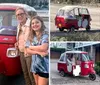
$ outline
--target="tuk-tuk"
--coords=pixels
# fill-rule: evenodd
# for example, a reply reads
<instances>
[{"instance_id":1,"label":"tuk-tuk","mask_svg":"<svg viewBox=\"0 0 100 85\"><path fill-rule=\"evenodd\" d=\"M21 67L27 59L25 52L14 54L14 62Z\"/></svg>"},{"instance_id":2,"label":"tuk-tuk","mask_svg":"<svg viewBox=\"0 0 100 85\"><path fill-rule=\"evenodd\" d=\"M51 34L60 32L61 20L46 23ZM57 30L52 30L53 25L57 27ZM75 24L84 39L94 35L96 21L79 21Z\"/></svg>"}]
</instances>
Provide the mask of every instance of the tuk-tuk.
<instances>
[{"instance_id":1,"label":"tuk-tuk","mask_svg":"<svg viewBox=\"0 0 100 85\"><path fill-rule=\"evenodd\" d=\"M88 31L89 31L91 27L90 26L91 17L87 8L78 6L66 6L61 8L60 8L57 13L55 19L55 24L57 27L58 29L59 27L59 31L64 31L64 29L66 29L70 32L71 31L72 32L76 29L77 31L80 27L81 30L81 28L85 28L87 32Z\"/></svg>"},{"instance_id":2,"label":"tuk-tuk","mask_svg":"<svg viewBox=\"0 0 100 85\"><path fill-rule=\"evenodd\" d=\"M29 6L25 4L5 3L1 3L0 6L0 75L1 73L5 75L10 76L16 75L21 73L22 70L21 69L20 58L18 54L18 51L16 50L14 45L16 41L17 25L18 24L16 20L15 11L17 7L22 7L28 11L29 13L32 12L36 14L36 10L32 7Z\"/></svg>"},{"instance_id":3,"label":"tuk-tuk","mask_svg":"<svg viewBox=\"0 0 100 85\"><path fill-rule=\"evenodd\" d=\"M87 52L81 51L65 51L67 52L62 53L59 60L58 61L57 65L58 69L59 72L61 76L65 76L65 73L70 74L72 74L74 76L87 76L88 75L90 80L95 80L96 78L96 74L94 68L94 63L91 58L88 54Z\"/></svg>"}]
</instances>

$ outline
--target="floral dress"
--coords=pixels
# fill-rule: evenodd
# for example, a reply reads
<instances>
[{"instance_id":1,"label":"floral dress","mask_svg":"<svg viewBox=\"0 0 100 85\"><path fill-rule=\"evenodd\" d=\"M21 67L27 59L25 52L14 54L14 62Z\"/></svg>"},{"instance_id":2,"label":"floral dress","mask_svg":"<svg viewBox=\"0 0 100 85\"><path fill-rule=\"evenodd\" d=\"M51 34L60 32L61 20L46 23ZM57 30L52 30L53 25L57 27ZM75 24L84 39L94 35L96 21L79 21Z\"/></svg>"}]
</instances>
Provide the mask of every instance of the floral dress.
<instances>
[{"instance_id":1,"label":"floral dress","mask_svg":"<svg viewBox=\"0 0 100 85\"><path fill-rule=\"evenodd\" d=\"M37 54L33 54L32 57L31 70L31 72L36 73L49 73L49 56L42 57L42 56ZM41 45L45 43L48 43L48 36L49 38L48 34L43 34L39 42L37 39L37 37L34 37L32 44L34 46ZM25 45L25 46L29 46L30 44L30 43L28 40Z\"/></svg>"}]
</instances>

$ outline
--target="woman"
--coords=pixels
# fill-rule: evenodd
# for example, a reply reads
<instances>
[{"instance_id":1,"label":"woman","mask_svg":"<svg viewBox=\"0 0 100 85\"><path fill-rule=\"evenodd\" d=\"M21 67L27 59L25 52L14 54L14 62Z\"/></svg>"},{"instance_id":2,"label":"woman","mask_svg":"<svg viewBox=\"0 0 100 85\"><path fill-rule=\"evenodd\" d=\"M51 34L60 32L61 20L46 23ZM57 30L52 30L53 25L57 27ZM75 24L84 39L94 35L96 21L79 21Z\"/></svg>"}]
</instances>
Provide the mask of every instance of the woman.
<instances>
[{"instance_id":1,"label":"woman","mask_svg":"<svg viewBox=\"0 0 100 85\"><path fill-rule=\"evenodd\" d=\"M48 84L49 72L49 59L48 55L46 56L42 56L46 54L45 53L48 53L48 48L49 46L48 39L49 41L48 36L49 38L47 31L46 33L45 28L46 28L41 17L37 16L36 16L32 18L30 25L30 33L28 39L28 41L26 43L26 50L25 48L26 54L31 55L32 55L32 59L31 70L33 74L35 81L36 85L46 85ZM38 52L42 52L40 53L45 52L43 53L45 54L39 55Z\"/></svg>"}]
</instances>

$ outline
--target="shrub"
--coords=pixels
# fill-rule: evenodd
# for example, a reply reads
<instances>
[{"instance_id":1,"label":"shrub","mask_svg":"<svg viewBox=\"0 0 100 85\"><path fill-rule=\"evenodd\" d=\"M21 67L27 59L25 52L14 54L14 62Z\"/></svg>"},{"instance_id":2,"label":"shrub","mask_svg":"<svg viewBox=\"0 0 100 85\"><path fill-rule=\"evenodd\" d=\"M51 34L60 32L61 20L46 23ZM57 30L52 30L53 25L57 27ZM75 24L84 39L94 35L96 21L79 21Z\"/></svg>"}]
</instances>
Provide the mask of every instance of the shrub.
<instances>
[{"instance_id":1,"label":"shrub","mask_svg":"<svg viewBox=\"0 0 100 85\"><path fill-rule=\"evenodd\" d=\"M100 62L96 62L95 69L96 73L100 76Z\"/></svg>"},{"instance_id":2,"label":"shrub","mask_svg":"<svg viewBox=\"0 0 100 85\"><path fill-rule=\"evenodd\" d=\"M95 63L97 64L96 65L100 67L100 61Z\"/></svg>"}]
</instances>

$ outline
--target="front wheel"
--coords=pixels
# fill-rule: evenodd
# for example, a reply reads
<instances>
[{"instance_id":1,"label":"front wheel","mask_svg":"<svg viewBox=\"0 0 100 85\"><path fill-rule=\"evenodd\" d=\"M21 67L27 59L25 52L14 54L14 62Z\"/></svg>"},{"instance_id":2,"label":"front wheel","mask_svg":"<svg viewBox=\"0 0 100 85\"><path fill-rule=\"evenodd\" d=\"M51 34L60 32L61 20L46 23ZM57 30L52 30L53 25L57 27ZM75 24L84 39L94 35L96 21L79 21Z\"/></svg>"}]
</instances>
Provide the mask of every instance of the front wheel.
<instances>
[{"instance_id":1,"label":"front wheel","mask_svg":"<svg viewBox=\"0 0 100 85\"><path fill-rule=\"evenodd\" d=\"M63 71L64 70L60 71L60 76L64 77L65 76L65 72Z\"/></svg>"},{"instance_id":2,"label":"front wheel","mask_svg":"<svg viewBox=\"0 0 100 85\"><path fill-rule=\"evenodd\" d=\"M90 80L94 81L96 79L96 75L94 74L90 74L89 77Z\"/></svg>"}]
</instances>

